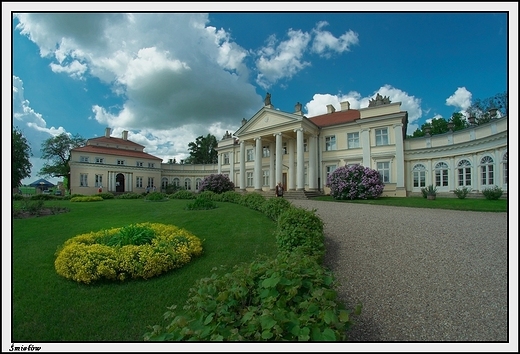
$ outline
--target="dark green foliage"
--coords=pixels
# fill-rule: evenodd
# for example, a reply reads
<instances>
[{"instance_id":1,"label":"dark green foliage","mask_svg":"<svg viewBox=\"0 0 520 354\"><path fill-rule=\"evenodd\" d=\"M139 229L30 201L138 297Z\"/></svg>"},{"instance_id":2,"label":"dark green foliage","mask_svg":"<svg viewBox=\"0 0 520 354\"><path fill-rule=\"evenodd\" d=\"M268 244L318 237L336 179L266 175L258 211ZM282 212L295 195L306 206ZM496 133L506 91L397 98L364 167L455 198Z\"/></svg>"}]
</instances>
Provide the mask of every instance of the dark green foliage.
<instances>
[{"instance_id":1,"label":"dark green foliage","mask_svg":"<svg viewBox=\"0 0 520 354\"><path fill-rule=\"evenodd\" d=\"M126 226L122 227L117 234L112 235L108 235L103 239L99 240L99 243L114 247L121 247L127 245L135 245L137 246L145 244L150 244L152 240L155 236L154 230L149 227L138 225L133 224Z\"/></svg>"},{"instance_id":2,"label":"dark green foliage","mask_svg":"<svg viewBox=\"0 0 520 354\"><path fill-rule=\"evenodd\" d=\"M209 200L220 201L219 194L218 194L212 191L207 190L200 192L197 196L197 198L204 198Z\"/></svg>"},{"instance_id":3,"label":"dark green foliage","mask_svg":"<svg viewBox=\"0 0 520 354\"><path fill-rule=\"evenodd\" d=\"M424 198L427 198L427 196L436 196L437 188L433 185L429 185L429 186L422 188L421 187L421 192Z\"/></svg>"},{"instance_id":4,"label":"dark green foliage","mask_svg":"<svg viewBox=\"0 0 520 354\"><path fill-rule=\"evenodd\" d=\"M243 196L240 193L233 191L228 191L219 195L219 200L223 202L228 202L239 204Z\"/></svg>"},{"instance_id":5,"label":"dark green foliage","mask_svg":"<svg viewBox=\"0 0 520 354\"><path fill-rule=\"evenodd\" d=\"M197 197L194 202L188 203L186 206L186 210L208 210L217 208L217 206L215 202L202 196L203 197Z\"/></svg>"},{"instance_id":6,"label":"dark green foliage","mask_svg":"<svg viewBox=\"0 0 520 354\"><path fill-rule=\"evenodd\" d=\"M243 264L236 266L234 271L220 277L214 274L208 278L200 279L190 291L190 296L182 313L174 313L175 305L163 316L168 323L164 328L158 325L151 327L152 331L144 335L145 340L161 341L343 341L347 339L346 332L352 324L351 315L337 299L336 284L332 273L301 252L279 254L275 259L258 259L249 264Z\"/></svg>"},{"instance_id":7,"label":"dark green foliage","mask_svg":"<svg viewBox=\"0 0 520 354\"><path fill-rule=\"evenodd\" d=\"M197 137L195 142L190 142L188 145L190 156L186 159L185 164L216 164L218 155L215 149L218 145L216 137L208 133L206 137L202 136Z\"/></svg>"},{"instance_id":8,"label":"dark green foliage","mask_svg":"<svg viewBox=\"0 0 520 354\"><path fill-rule=\"evenodd\" d=\"M167 199L167 197L165 193L159 192L155 191L157 192L152 192L147 194L144 198L145 200L152 201L162 201Z\"/></svg>"},{"instance_id":9,"label":"dark green foliage","mask_svg":"<svg viewBox=\"0 0 520 354\"><path fill-rule=\"evenodd\" d=\"M259 193L255 192L250 192L252 193L247 193L243 195L240 201L240 204L254 210L261 211L263 205L266 200L264 196Z\"/></svg>"},{"instance_id":10,"label":"dark green foliage","mask_svg":"<svg viewBox=\"0 0 520 354\"><path fill-rule=\"evenodd\" d=\"M464 187L455 189L454 192L455 195L460 199L464 199L468 195L471 190L472 189L465 186Z\"/></svg>"},{"instance_id":11,"label":"dark green foliage","mask_svg":"<svg viewBox=\"0 0 520 354\"><path fill-rule=\"evenodd\" d=\"M31 200L53 200L57 199L56 197L50 194L35 194L30 197Z\"/></svg>"},{"instance_id":12,"label":"dark green foliage","mask_svg":"<svg viewBox=\"0 0 520 354\"><path fill-rule=\"evenodd\" d=\"M104 199L114 199L114 194L109 192L101 192L103 193L98 193L97 196L99 196L103 198Z\"/></svg>"},{"instance_id":13,"label":"dark green foliage","mask_svg":"<svg viewBox=\"0 0 520 354\"><path fill-rule=\"evenodd\" d=\"M196 197L195 193L185 190L180 190L178 191L172 195L170 195L170 198L175 199L195 199Z\"/></svg>"},{"instance_id":14,"label":"dark green foliage","mask_svg":"<svg viewBox=\"0 0 520 354\"><path fill-rule=\"evenodd\" d=\"M278 220L278 227L276 233L276 241L279 251L283 253L289 253L293 252L298 248L302 248L307 255L315 257L320 263L325 251L323 228L323 221L315 214L315 210L311 211L295 207L291 207L281 214Z\"/></svg>"},{"instance_id":15,"label":"dark green foliage","mask_svg":"<svg viewBox=\"0 0 520 354\"><path fill-rule=\"evenodd\" d=\"M24 196L20 194L16 193L17 194L13 194L13 200L24 200Z\"/></svg>"},{"instance_id":16,"label":"dark green foliage","mask_svg":"<svg viewBox=\"0 0 520 354\"><path fill-rule=\"evenodd\" d=\"M30 176L31 169L32 165L30 161L30 155L32 157L31 148L27 140L22 133L18 128L14 128L12 132L12 142L11 165L11 174L12 178L11 187L15 188L20 186L23 179Z\"/></svg>"},{"instance_id":17,"label":"dark green foliage","mask_svg":"<svg viewBox=\"0 0 520 354\"><path fill-rule=\"evenodd\" d=\"M486 188L482 190L482 193L486 199L491 200L495 200L499 199L502 195L503 194L503 190L497 186L493 186L493 187Z\"/></svg>"},{"instance_id":18,"label":"dark green foliage","mask_svg":"<svg viewBox=\"0 0 520 354\"><path fill-rule=\"evenodd\" d=\"M277 221L280 215L285 211L293 205L286 199L282 198L268 198L262 205L261 210L264 214L275 221Z\"/></svg>"},{"instance_id":19,"label":"dark green foliage","mask_svg":"<svg viewBox=\"0 0 520 354\"><path fill-rule=\"evenodd\" d=\"M114 199L141 199L144 197L142 194L134 193L133 193L129 192L131 193L126 193L115 196L114 195ZM101 194L103 194L102 192Z\"/></svg>"}]
</instances>

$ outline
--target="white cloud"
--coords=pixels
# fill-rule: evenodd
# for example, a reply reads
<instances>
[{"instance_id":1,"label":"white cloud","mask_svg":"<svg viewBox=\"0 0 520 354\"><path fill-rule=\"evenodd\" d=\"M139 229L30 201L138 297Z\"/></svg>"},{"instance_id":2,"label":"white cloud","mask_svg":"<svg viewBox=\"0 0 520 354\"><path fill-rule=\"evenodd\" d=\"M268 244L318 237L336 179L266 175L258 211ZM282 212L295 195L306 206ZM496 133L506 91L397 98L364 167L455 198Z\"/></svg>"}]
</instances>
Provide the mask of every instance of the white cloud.
<instances>
[{"instance_id":1,"label":"white cloud","mask_svg":"<svg viewBox=\"0 0 520 354\"><path fill-rule=\"evenodd\" d=\"M308 33L297 30L290 29L287 34L289 38L279 43L274 35L270 37L266 46L260 49L257 54L259 57L255 63L259 72L256 80L258 84L264 88L270 87L270 85L283 78L290 78L305 67L310 65L310 63L302 60L303 55L306 50L311 37Z\"/></svg>"},{"instance_id":2,"label":"white cloud","mask_svg":"<svg viewBox=\"0 0 520 354\"><path fill-rule=\"evenodd\" d=\"M462 111L464 111L469 107L471 106L472 94L464 87L459 87L455 92L455 93L446 99L446 105L449 106L453 106Z\"/></svg>"},{"instance_id":3,"label":"white cloud","mask_svg":"<svg viewBox=\"0 0 520 354\"><path fill-rule=\"evenodd\" d=\"M321 55L327 58L331 57L333 53L342 53L346 51L350 51L350 47L359 43L358 34L351 30L346 32L337 39L331 32L322 30L322 28L328 25L327 21L319 22L313 31L314 33L314 39L312 45L312 51Z\"/></svg>"}]
</instances>

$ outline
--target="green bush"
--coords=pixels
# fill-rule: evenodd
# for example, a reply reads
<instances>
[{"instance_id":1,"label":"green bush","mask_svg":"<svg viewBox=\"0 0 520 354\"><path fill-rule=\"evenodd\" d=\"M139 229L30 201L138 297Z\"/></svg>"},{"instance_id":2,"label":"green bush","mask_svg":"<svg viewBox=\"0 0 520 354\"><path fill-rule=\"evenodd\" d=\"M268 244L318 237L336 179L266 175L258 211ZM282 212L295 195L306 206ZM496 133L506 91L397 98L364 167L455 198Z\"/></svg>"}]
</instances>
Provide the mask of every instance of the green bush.
<instances>
[{"instance_id":1,"label":"green bush","mask_svg":"<svg viewBox=\"0 0 520 354\"><path fill-rule=\"evenodd\" d=\"M98 193L97 196L99 196L104 199L114 199L114 194L110 192L101 192L103 193Z\"/></svg>"},{"instance_id":2,"label":"green bush","mask_svg":"<svg viewBox=\"0 0 520 354\"><path fill-rule=\"evenodd\" d=\"M221 194L219 194L219 201L225 202L229 202L239 204L242 198L242 194L239 193L235 191L228 191Z\"/></svg>"},{"instance_id":3,"label":"green bush","mask_svg":"<svg viewBox=\"0 0 520 354\"><path fill-rule=\"evenodd\" d=\"M167 195L163 193L159 192L155 191L157 192L152 192L147 194L144 198L145 200L152 201L163 201L167 199Z\"/></svg>"},{"instance_id":4,"label":"green bush","mask_svg":"<svg viewBox=\"0 0 520 354\"><path fill-rule=\"evenodd\" d=\"M137 245L150 244L152 240L155 236L155 232L150 226L144 225L130 224L132 225L125 226L119 229L118 233L112 234L106 233L106 237L97 241L101 244L106 244L104 245L119 247L127 245Z\"/></svg>"},{"instance_id":5,"label":"green bush","mask_svg":"<svg viewBox=\"0 0 520 354\"><path fill-rule=\"evenodd\" d=\"M217 206L215 202L209 199L207 199L203 196L199 197L198 197L193 201L195 202L188 203L186 206L186 210L208 210L217 208Z\"/></svg>"},{"instance_id":6,"label":"green bush","mask_svg":"<svg viewBox=\"0 0 520 354\"><path fill-rule=\"evenodd\" d=\"M13 200L20 201L20 200L24 200L24 196L22 194L16 193L17 194L13 194Z\"/></svg>"},{"instance_id":7,"label":"green bush","mask_svg":"<svg viewBox=\"0 0 520 354\"><path fill-rule=\"evenodd\" d=\"M220 194L218 194L212 191L206 190L201 192L200 191L197 195L197 198L204 198L210 200L214 200L216 201L220 199Z\"/></svg>"},{"instance_id":8,"label":"green bush","mask_svg":"<svg viewBox=\"0 0 520 354\"><path fill-rule=\"evenodd\" d=\"M70 202L88 202L103 201L104 199L98 196L83 196L79 197L74 197L70 199Z\"/></svg>"},{"instance_id":9,"label":"green bush","mask_svg":"<svg viewBox=\"0 0 520 354\"><path fill-rule=\"evenodd\" d=\"M48 194L35 194L30 197L31 200L52 200L56 199L56 197L52 195Z\"/></svg>"},{"instance_id":10,"label":"green bush","mask_svg":"<svg viewBox=\"0 0 520 354\"><path fill-rule=\"evenodd\" d=\"M468 195L471 190L472 189L465 186L461 188L460 187L454 190L454 194L460 199L465 199L467 195Z\"/></svg>"},{"instance_id":11,"label":"green bush","mask_svg":"<svg viewBox=\"0 0 520 354\"><path fill-rule=\"evenodd\" d=\"M308 257L299 252L279 254L275 259L258 259L249 264L243 264L236 266L234 271L219 277L214 274L208 278L200 279L190 291L190 296L182 313L175 313L175 306L169 308L163 318L169 323L164 327L157 325L150 327L152 331L143 335L146 341L310 341L343 341L347 339L347 331L352 324L351 313L338 301L333 274ZM361 309L359 305L355 314L359 314Z\"/></svg>"},{"instance_id":12,"label":"green bush","mask_svg":"<svg viewBox=\"0 0 520 354\"><path fill-rule=\"evenodd\" d=\"M260 211L262 210L262 206L266 200L264 196L259 193L255 192L254 192L243 194L239 204L243 205L249 208L255 210Z\"/></svg>"},{"instance_id":13,"label":"green bush","mask_svg":"<svg viewBox=\"0 0 520 354\"><path fill-rule=\"evenodd\" d=\"M175 199L195 199L196 197L195 193L185 190L180 190L171 195L170 194L170 198Z\"/></svg>"},{"instance_id":14,"label":"green bush","mask_svg":"<svg viewBox=\"0 0 520 354\"><path fill-rule=\"evenodd\" d=\"M491 200L495 200L499 199L502 195L503 194L503 190L497 186L493 186L493 187L486 188L482 190L482 194L484 195L486 199Z\"/></svg>"},{"instance_id":15,"label":"green bush","mask_svg":"<svg viewBox=\"0 0 520 354\"><path fill-rule=\"evenodd\" d=\"M320 264L325 251L324 242L323 225L323 221L315 214L315 210L311 211L296 207L291 207L282 213L278 219L278 226L276 232L276 241L278 248L281 252L289 253L293 252L298 248L302 248L307 255L315 257Z\"/></svg>"},{"instance_id":16,"label":"green bush","mask_svg":"<svg viewBox=\"0 0 520 354\"><path fill-rule=\"evenodd\" d=\"M141 194L137 193L133 193L129 192L130 193L126 193L118 195L113 198L117 199L142 199L144 196Z\"/></svg>"},{"instance_id":17,"label":"green bush","mask_svg":"<svg viewBox=\"0 0 520 354\"><path fill-rule=\"evenodd\" d=\"M261 210L264 214L273 220L277 221L280 215L285 211L293 205L286 199L282 198L268 198L262 205Z\"/></svg>"}]
</instances>

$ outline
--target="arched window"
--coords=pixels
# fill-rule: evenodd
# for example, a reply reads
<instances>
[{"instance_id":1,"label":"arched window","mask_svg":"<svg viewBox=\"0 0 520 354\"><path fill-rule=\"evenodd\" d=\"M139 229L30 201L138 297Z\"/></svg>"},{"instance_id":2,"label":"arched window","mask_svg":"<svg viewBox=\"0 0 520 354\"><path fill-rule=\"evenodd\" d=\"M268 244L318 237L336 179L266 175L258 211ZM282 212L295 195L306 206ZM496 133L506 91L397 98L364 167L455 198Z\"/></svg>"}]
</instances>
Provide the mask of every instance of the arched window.
<instances>
[{"instance_id":1,"label":"arched window","mask_svg":"<svg viewBox=\"0 0 520 354\"><path fill-rule=\"evenodd\" d=\"M420 164L416 164L413 169L413 186L416 187L425 187L426 185L426 168L424 165Z\"/></svg>"},{"instance_id":2,"label":"arched window","mask_svg":"<svg viewBox=\"0 0 520 354\"><path fill-rule=\"evenodd\" d=\"M507 150L504 154L502 161L503 169L502 168L503 174L503 183L507 185L508 183L508 154Z\"/></svg>"},{"instance_id":3,"label":"arched window","mask_svg":"<svg viewBox=\"0 0 520 354\"><path fill-rule=\"evenodd\" d=\"M176 187L180 187L180 179L176 177L176 178L173 179L173 185Z\"/></svg>"},{"instance_id":4,"label":"arched window","mask_svg":"<svg viewBox=\"0 0 520 354\"><path fill-rule=\"evenodd\" d=\"M197 178L196 181L196 190L198 191L200 189L200 185L202 181L202 180L201 178Z\"/></svg>"},{"instance_id":5,"label":"arched window","mask_svg":"<svg viewBox=\"0 0 520 354\"><path fill-rule=\"evenodd\" d=\"M489 156L485 156L480 160L481 166L481 184L484 186L490 186L494 185L494 171L493 167L494 163L493 159Z\"/></svg>"},{"instance_id":6,"label":"arched window","mask_svg":"<svg viewBox=\"0 0 520 354\"><path fill-rule=\"evenodd\" d=\"M458 186L471 186L471 164L468 160L464 159L460 161L459 162L457 166L458 168Z\"/></svg>"},{"instance_id":7,"label":"arched window","mask_svg":"<svg viewBox=\"0 0 520 354\"><path fill-rule=\"evenodd\" d=\"M185 178L185 189L187 190L191 190L191 179L189 178Z\"/></svg>"},{"instance_id":8,"label":"arched window","mask_svg":"<svg viewBox=\"0 0 520 354\"><path fill-rule=\"evenodd\" d=\"M448 165L444 162L440 162L435 165L435 185L439 187L443 186L441 187L448 186Z\"/></svg>"},{"instance_id":9,"label":"arched window","mask_svg":"<svg viewBox=\"0 0 520 354\"><path fill-rule=\"evenodd\" d=\"M165 177L163 177L161 181L161 187L162 189L166 189L168 185L168 179Z\"/></svg>"}]
</instances>

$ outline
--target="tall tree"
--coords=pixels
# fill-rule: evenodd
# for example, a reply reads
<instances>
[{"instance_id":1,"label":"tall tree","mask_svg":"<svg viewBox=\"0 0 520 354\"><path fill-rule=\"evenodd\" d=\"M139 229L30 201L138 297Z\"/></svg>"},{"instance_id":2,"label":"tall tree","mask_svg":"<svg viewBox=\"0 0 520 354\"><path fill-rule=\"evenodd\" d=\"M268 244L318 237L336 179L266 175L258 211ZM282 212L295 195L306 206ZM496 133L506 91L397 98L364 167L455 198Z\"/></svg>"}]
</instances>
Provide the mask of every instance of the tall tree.
<instances>
[{"instance_id":1,"label":"tall tree","mask_svg":"<svg viewBox=\"0 0 520 354\"><path fill-rule=\"evenodd\" d=\"M508 96L507 92L503 92L487 98L483 99L476 99L472 104L467 110L468 114L474 116L476 119L476 124L478 125L483 124L488 122L492 119L496 117L501 117L507 115L508 109Z\"/></svg>"},{"instance_id":2,"label":"tall tree","mask_svg":"<svg viewBox=\"0 0 520 354\"><path fill-rule=\"evenodd\" d=\"M208 133L206 137L202 136L197 137L195 142L190 142L188 146L189 148L190 156L186 159L185 163L190 164L213 164L217 163L217 152L215 149L218 144L216 137Z\"/></svg>"},{"instance_id":3,"label":"tall tree","mask_svg":"<svg viewBox=\"0 0 520 354\"><path fill-rule=\"evenodd\" d=\"M12 188L17 188L21 185L21 181L25 178L30 176L30 173L32 165L29 159L32 155L30 146L20 130L17 127L12 130L12 156L11 160L12 166Z\"/></svg>"},{"instance_id":4,"label":"tall tree","mask_svg":"<svg viewBox=\"0 0 520 354\"><path fill-rule=\"evenodd\" d=\"M77 147L83 146L86 144L86 140L77 134L70 137L66 132L61 134L47 139L41 144L42 159L51 161L49 163L45 163L43 167L39 171L38 175L42 176L63 177L66 181L70 180L70 168L69 164L70 158L70 150Z\"/></svg>"}]
</instances>

